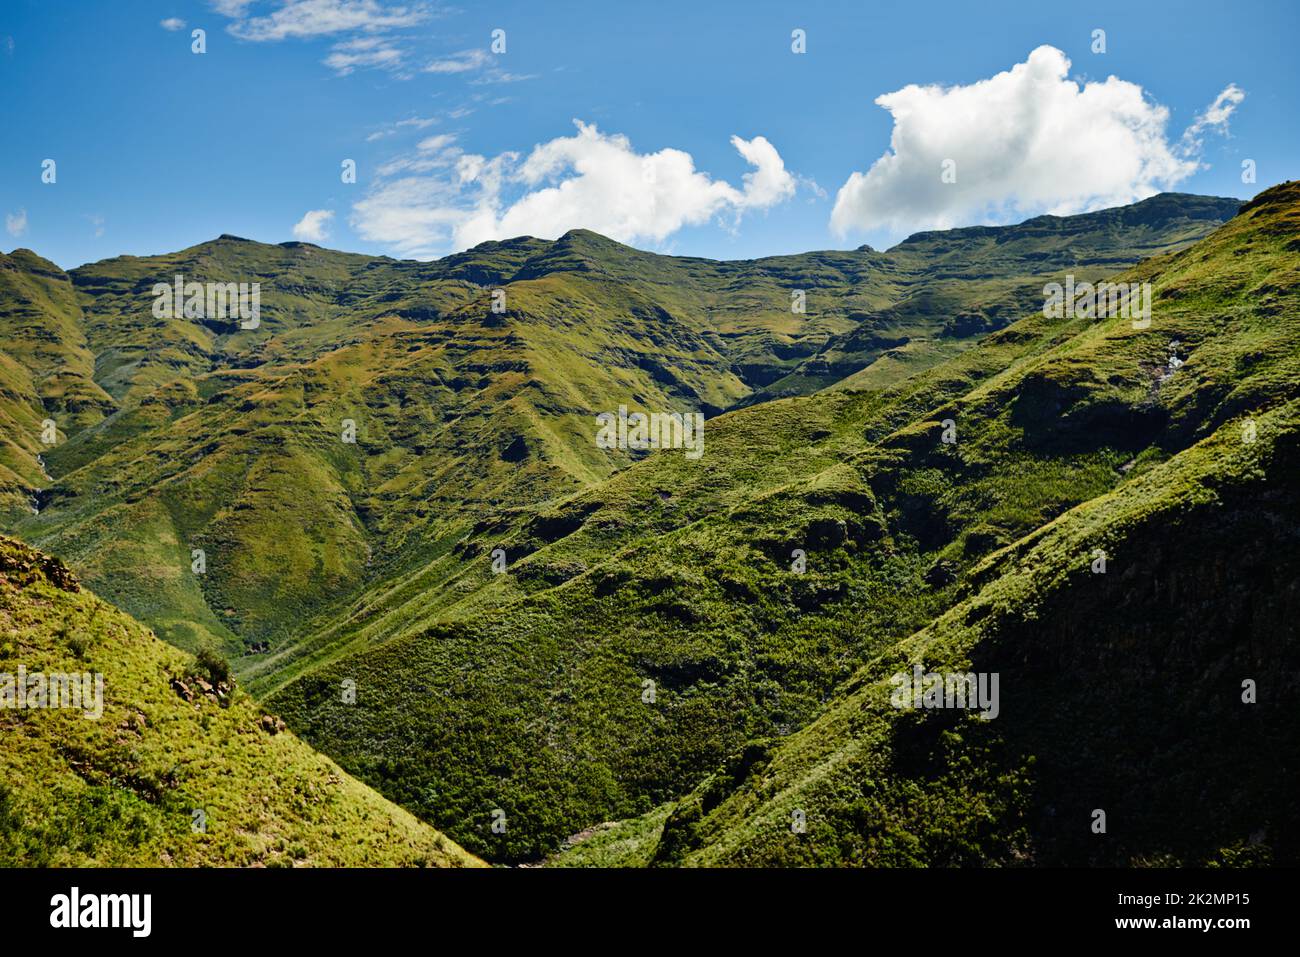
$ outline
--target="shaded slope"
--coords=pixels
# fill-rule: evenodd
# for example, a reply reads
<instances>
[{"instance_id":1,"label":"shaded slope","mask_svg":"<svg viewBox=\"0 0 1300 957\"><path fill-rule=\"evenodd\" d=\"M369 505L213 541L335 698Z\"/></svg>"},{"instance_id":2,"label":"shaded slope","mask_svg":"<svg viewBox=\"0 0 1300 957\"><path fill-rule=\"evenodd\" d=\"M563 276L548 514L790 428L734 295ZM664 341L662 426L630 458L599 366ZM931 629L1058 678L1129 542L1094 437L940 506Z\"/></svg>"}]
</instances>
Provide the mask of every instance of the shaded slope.
<instances>
[{"instance_id":1,"label":"shaded slope","mask_svg":"<svg viewBox=\"0 0 1300 957\"><path fill-rule=\"evenodd\" d=\"M1254 420L1256 439L1246 442L1236 421L1141 478L1081 506L983 563L969 581L970 597L854 675L825 715L787 739L754 743L728 761L689 797L642 820L619 825L557 860L561 864L820 865L1113 865L1294 864L1300 857L1300 738L1293 720L1300 655L1293 623L1300 606L1300 505L1300 405L1293 401ZM890 706L891 676L918 663L927 671L998 672L1001 712L992 722L958 711L909 711ZM1112 551L1106 574L1090 570L1094 548ZM1107 814L1104 835L1091 828L1098 808ZM1255 684L1257 704L1242 700L1247 679ZM796 810L804 816L806 832L792 830Z\"/></svg>"}]
</instances>

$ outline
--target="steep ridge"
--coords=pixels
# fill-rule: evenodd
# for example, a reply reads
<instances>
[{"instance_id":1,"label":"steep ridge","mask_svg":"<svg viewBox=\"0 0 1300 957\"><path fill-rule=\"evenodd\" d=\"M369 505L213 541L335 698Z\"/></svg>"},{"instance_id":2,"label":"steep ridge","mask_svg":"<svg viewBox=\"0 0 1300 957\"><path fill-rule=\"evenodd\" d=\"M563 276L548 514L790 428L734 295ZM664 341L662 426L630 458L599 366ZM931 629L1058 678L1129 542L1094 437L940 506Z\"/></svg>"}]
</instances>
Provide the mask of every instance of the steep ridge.
<instances>
[{"instance_id":1,"label":"steep ridge","mask_svg":"<svg viewBox=\"0 0 1300 957\"><path fill-rule=\"evenodd\" d=\"M219 663L196 664L111 606L85 591L63 564L8 538L0 538L0 797L0 864L12 866L467 866L481 863L432 829L356 781L258 710L244 692L223 684ZM61 675L86 675L76 700L44 691L46 682ZM90 693L94 674L103 677L97 696ZM27 707L15 706L20 693Z\"/></svg>"}]
</instances>

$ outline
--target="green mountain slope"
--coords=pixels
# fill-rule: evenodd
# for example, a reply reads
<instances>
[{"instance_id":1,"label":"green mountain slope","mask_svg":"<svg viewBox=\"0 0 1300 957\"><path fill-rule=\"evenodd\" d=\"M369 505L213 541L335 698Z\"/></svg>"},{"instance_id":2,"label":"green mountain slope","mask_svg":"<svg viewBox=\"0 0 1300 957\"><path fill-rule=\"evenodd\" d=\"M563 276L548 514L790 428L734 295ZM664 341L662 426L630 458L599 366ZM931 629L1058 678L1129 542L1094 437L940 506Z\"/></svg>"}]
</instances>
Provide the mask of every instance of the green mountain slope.
<instances>
[{"instance_id":1,"label":"green mountain slope","mask_svg":"<svg viewBox=\"0 0 1300 957\"><path fill-rule=\"evenodd\" d=\"M3 305L3 341L0 345L0 498L0 512L14 520L32 511L34 491L48 483L42 456L61 436L99 420L115 403L94 380L94 356L87 343L84 318L68 278L60 268L27 250L19 249L8 255L0 254L0 301Z\"/></svg>"},{"instance_id":2,"label":"green mountain slope","mask_svg":"<svg viewBox=\"0 0 1300 957\"><path fill-rule=\"evenodd\" d=\"M0 864L12 866L466 866L480 863L440 834L368 789L259 711L243 691L202 690L213 676L119 611L84 590L62 564L12 540L0 538L0 675L96 674L102 674L102 715L83 702L83 710L0 708Z\"/></svg>"},{"instance_id":3,"label":"green mountain slope","mask_svg":"<svg viewBox=\"0 0 1300 957\"><path fill-rule=\"evenodd\" d=\"M788 737L751 742L726 759L693 793L638 820L609 827L555 859L560 866L702 865L706 866L1195 865L1293 863L1300 858L1299 739L1293 719L1300 662L1294 626L1300 565L1300 403L1292 401L1253 420L1258 437L1246 443L1238 421L1113 492L1088 501L980 564L969 577L964 598L929 626L875 658L839 689L834 704L812 724ZM892 677L918 665L926 672L999 674L1001 713L989 722L970 712L891 707ZM1098 545L1111 553L1105 575L1090 568ZM1256 685L1257 702L1242 701L1247 679ZM1107 815L1104 835L1092 830L1098 809Z\"/></svg>"},{"instance_id":4,"label":"green mountain slope","mask_svg":"<svg viewBox=\"0 0 1300 957\"><path fill-rule=\"evenodd\" d=\"M505 505L531 506L576 492L627 466L638 455L597 449L591 439L592 415L625 404L634 409L716 412L763 397L765 385L808 392L881 358L866 371L880 380L914 372L962 349L1016 315L1052 272L1070 268L1091 275L1197 238L1233 212L1237 202L1170 194L1130 208L1012 227L916 237L891 252L828 252L733 263L655 256L577 229L554 242L524 239L486 245L430 264L331 252L302 242L272 246L226 236L174 254L106 260L64 273L17 257L11 273L46 293L0 296L0 327L17 341L34 321L59 331L64 375L94 393L64 415L57 390L35 388L50 375L25 349L14 356L9 459L0 486L11 506L8 529L70 561L93 587L182 647L222 645L245 673L261 675L282 667L265 649L297 655L379 594L425 595L437 605L457 597L446 591L449 549L476 523ZM178 275L191 282L261 282L260 324L255 330L213 318L155 318L152 289ZM39 425L50 414L61 429L53 446L38 445ZM791 373L818 354L826 370ZM205 552L203 575L190 571L196 548ZM806 293L806 311L790 310L795 290ZM342 442L345 421L355 422L356 444ZM504 312L492 311L495 291L504 294Z\"/></svg>"},{"instance_id":5,"label":"green mountain slope","mask_svg":"<svg viewBox=\"0 0 1300 957\"><path fill-rule=\"evenodd\" d=\"M1094 281L1143 259L1173 251L1197 240L1235 214L1240 204L1237 200L1177 194L1162 194L1132 205L1067 217L1041 216L1013 226L964 228L915 234L882 255L880 267L900 281L897 294L885 305L856 316L853 328L832 337L790 373L745 401L749 404L779 395L798 395L838 383L855 388L881 388L963 351L985 334L997 330L1041 306L1043 283L1060 280L1060 272L1070 270L1079 281Z\"/></svg>"},{"instance_id":6,"label":"green mountain slope","mask_svg":"<svg viewBox=\"0 0 1300 957\"><path fill-rule=\"evenodd\" d=\"M1190 249L1149 259L1121 278L1154 284L1154 321L1141 330L1125 319L1024 319L953 359L884 392L838 391L746 409L709 422L708 453L697 463L667 451L546 509L510 511L480 523L451 553L461 570L445 575L458 600L421 603L418 592L376 597L287 685L294 663L263 685L294 726L368 781L491 858L524 859L547 851L576 826L652 811L756 740L784 738L818 716L862 663L884 656L962 599L981 563L1075 508L1143 480L1223 429L1240 431L1244 416L1262 417L1297 397L1300 330L1284 319L1295 307L1297 190L1292 184L1264 194L1226 226ZM367 707L345 711L329 703L329 688L349 676L366 692ZM483 824L494 807L516 823L505 835L488 836ZM487 553L500 546L512 560L508 573L493 576ZM949 418L956 428L956 444L941 441ZM806 571L794 571L795 549L805 551ZM1117 555L1124 542L1100 543ZM1085 572L1092 555L1076 556Z\"/></svg>"}]
</instances>

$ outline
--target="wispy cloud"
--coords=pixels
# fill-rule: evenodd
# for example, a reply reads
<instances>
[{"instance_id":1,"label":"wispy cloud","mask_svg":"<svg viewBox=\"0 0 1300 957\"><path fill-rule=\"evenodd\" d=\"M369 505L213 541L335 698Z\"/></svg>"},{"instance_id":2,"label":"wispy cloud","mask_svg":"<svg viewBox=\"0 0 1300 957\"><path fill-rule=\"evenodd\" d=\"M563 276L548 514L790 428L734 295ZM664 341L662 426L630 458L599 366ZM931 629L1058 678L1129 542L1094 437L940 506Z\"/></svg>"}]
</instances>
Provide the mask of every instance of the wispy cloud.
<instances>
[{"instance_id":1,"label":"wispy cloud","mask_svg":"<svg viewBox=\"0 0 1300 957\"><path fill-rule=\"evenodd\" d=\"M27 215L25 209L21 209L16 213L12 213L6 214L5 221L5 226L8 233L15 238L21 236L27 231L28 223Z\"/></svg>"},{"instance_id":2,"label":"wispy cloud","mask_svg":"<svg viewBox=\"0 0 1300 957\"><path fill-rule=\"evenodd\" d=\"M331 52L322 62L341 76L345 76L360 68L381 69L394 69L400 66L403 60L403 52L385 37L360 37L355 39L335 44Z\"/></svg>"},{"instance_id":3,"label":"wispy cloud","mask_svg":"<svg viewBox=\"0 0 1300 957\"><path fill-rule=\"evenodd\" d=\"M493 69L470 81L474 85L521 82L538 78L538 74L522 74Z\"/></svg>"},{"instance_id":4,"label":"wispy cloud","mask_svg":"<svg viewBox=\"0 0 1300 957\"><path fill-rule=\"evenodd\" d=\"M247 8L251 6L254 0L212 0L212 5L215 11L227 17L242 17Z\"/></svg>"},{"instance_id":5,"label":"wispy cloud","mask_svg":"<svg viewBox=\"0 0 1300 957\"><path fill-rule=\"evenodd\" d=\"M290 38L307 38L362 31L372 33L390 29L413 26L428 18L432 10L425 2L408 5L385 5L376 0L284 0L279 8L267 15L249 16L254 3L243 0L217 0L215 7L218 12L235 20L227 29L236 37L255 42L274 42Z\"/></svg>"},{"instance_id":6,"label":"wispy cloud","mask_svg":"<svg viewBox=\"0 0 1300 957\"><path fill-rule=\"evenodd\" d=\"M366 142L372 142L411 130L417 131L426 129L441 122L442 117L422 117L414 116L386 124L366 136ZM457 108L447 112L445 116L452 119L458 119L474 111L462 108Z\"/></svg>"},{"instance_id":7,"label":"wispy cloud","mask_svg":"<svg viewBox=\"0 0 1300 957\"><path fill-rule=\"evenodd\" d=\"M165 30L175 32L183 29L186 25L186 21L176 17L170 17L160 21L160 26Z\"/></svg>"},{"instance_id":8,"label":"wispy cloud","mask_svg":"<svg viewBox=\"0 0 1300 957\"><path fill-rule=\"evenodd\" d=\"M522 74L509 72L500 67L500 58L484 49L468 49L440 57L428 63L422 68L422 72L445 75L466 74L475 74L468 82L475 85L518 82L536 78L536 74Z\"/></svg>"},{"instance_id":9,"label":"wispy cloud","mask_svg":"<svg viewBox=\"0 0 1300 957\"><path fill-rule=\"evenodd\" d=\"M425 72L439 74L451 74L462 73L481 69L489 65L493 58L487 51L480 49L470 49L433 60L421 69Z\"/></svg>"},{"instance_id":10,"label":"wispy cloud","mask_svg":"<svg viewBox=\"0 0 1300 957\"><path fill-rule=\"evenodd\" d=\"M1198 114L1183 135L1185 149L1198 152L1202 148L1203 138L1202 134L1208 131L1220 135L1227 136L1229 120L1236 109L1245 98L1246 93L1234 84L1229 84L1202 113Z\"/></svg>"},{"instance_id":11,"label":"wispy cloud","mask_svg":"<svg viewBox=\"0 0 1300 957\"><path fill-rule=\"evenodd\" d=\"M500 67L500 58L481 48L470 48L428 59L421 65L407 65L414 57L409 29L452 10L425 0L397 3L386 0L279 0L279 8L267 9L267 0L212 0L214 10L232 20L226 29L237 38L256 43L272 43L293 39L306 40L328 38L335 41L321 62L339 76L347 76L359 70L383 70L404 81L422 73L451 77L465 74L472 85L513 83L536 78L533 74L509 72ZM166 29L180 29L186 24L174 17L162 22Z\"/></svg>"}]
</instances>

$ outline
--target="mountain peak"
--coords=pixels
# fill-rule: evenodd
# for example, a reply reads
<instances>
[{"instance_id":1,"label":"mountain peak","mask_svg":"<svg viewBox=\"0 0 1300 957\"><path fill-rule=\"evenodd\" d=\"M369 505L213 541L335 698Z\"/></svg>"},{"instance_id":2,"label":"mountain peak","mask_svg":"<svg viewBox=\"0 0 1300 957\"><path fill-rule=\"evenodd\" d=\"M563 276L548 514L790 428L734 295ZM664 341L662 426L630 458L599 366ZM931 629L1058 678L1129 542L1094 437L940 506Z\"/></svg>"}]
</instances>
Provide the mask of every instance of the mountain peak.
<instances>
[{"instance_id":1,"label":"mountain peak","mask_svg":"<svg viewBox=\"0 0 1300 957\"><path fill-rule=\"evenodd\" d=\"M625 247L625 244L592 230L584 228L574 228L565 232L556 242L561 244L574 245L580 244L591 245Z\"/></svg>"},{"instance_id":2,"label":"mountain peak","mask_svg":"<svg viewBox=\"0 0 1300 957\"><path fill-rule=\"evenodd\" d=\"M56 264L25 247L19 247L6 254L0 252L0 268L18 269L37 274L58 277L66 276L64 270Z\"/></svg>"}]
</instances>

